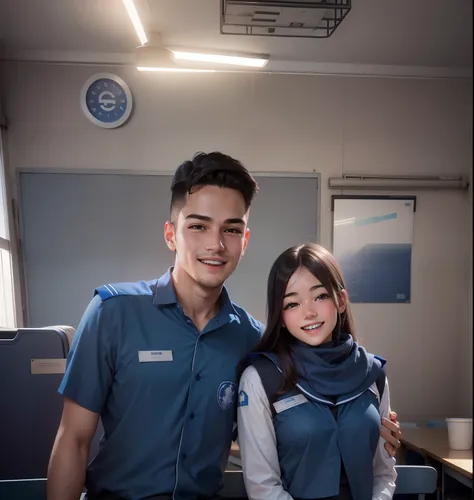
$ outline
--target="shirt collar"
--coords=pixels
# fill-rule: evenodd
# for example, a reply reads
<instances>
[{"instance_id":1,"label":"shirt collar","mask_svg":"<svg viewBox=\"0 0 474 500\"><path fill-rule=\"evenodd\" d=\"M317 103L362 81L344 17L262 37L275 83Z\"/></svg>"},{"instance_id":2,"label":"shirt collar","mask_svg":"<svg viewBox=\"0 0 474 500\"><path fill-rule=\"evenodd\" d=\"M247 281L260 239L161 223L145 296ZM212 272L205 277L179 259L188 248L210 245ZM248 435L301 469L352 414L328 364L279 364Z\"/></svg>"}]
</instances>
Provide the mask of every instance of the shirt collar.
<instances>
[{"instance_id":1,"label":"shirt collar","mask_svg":"<svg viewBox=\"0 0 474 500\"><path fill-rule=\"evenodd\" d=\"M154 305L162 305L177 304L178 302L177 298L172 281L171 274L173 268L171 266L166 273L159 278L156 282L154 293L153 302Z\"/></svg>"},{"instance_id":2,"label":"shirt collar","mask_svg":"<svg viewBox=\"0 0 474 500\"><path fill-rule=\"evenodd\" d=\"M171 275L173 267L170 267L166 273L157 280L154 292L153 303L155 305L165 305L178 304L178 302ZM230 316L231 314L238 315L238 313L231 300L226 286L224 285L220 295L219 300L221 307L218 316L224 316L222 315Z\"/></svg>"}]
</instances>

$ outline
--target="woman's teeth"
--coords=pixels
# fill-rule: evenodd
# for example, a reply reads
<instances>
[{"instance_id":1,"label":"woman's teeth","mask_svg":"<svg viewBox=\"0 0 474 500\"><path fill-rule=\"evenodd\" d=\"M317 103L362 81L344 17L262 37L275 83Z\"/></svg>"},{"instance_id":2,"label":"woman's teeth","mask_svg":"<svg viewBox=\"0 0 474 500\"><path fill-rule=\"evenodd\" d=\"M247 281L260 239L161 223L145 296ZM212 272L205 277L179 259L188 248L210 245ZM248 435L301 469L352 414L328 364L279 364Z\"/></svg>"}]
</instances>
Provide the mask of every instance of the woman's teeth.
<instances>
[{"instance_id":1,"label":"woman's teeth","mask_svg":"<svg viewBox=\"0 0 474 500\"><path fill-rule=\"evenodd\" d=\"M314 330L322 326L323 323L321 321L320 323L316 323L305 327L303 327L303 330L309 331Z\"/></svg>"}]
</instances>

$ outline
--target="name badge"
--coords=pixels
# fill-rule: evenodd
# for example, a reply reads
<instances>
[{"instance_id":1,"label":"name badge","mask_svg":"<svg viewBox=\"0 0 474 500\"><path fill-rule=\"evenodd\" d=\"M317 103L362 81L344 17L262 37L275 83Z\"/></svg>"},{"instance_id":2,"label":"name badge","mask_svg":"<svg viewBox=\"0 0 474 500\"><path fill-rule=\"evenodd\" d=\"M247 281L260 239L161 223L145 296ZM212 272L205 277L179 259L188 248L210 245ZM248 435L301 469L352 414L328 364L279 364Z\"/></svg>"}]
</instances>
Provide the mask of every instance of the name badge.
<instances>
[{"instance_id":1,"label":"name badge","mask_svg":"<svg viewBox=\"0 0 474 500\"><path fill-rule=\"evenodd\" d=\"M139 362L168 362L173 361L173 354L171 350L163 350L161 351L138 351Z\"/></svg>"},{"instance_id":2,"label":"name badge","mask_svg":"<svg viewBox=\"0 0 474 500\"><path fill-rule=\"evenodd\" d=\"M298 394L276 402L273 405L277 414L294 407L308 402L308 401L303 394Z\"/></svg>"}]
</instances>

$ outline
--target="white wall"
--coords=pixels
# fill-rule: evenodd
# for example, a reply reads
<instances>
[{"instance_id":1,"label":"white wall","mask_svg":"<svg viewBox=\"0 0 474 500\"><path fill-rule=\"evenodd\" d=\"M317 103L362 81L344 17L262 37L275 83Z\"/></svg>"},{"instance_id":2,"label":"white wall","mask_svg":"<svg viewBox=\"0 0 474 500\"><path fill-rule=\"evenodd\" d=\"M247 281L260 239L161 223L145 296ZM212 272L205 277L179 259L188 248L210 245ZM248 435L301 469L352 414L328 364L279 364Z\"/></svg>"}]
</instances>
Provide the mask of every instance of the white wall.
<instances>
[{"instance_id":1,"label":"white wall","mask_svg":"<svg viewBox=\"0 0 474 500\"><path fill-rule=\"evenodd\" d=\"M458 391L459 403L460 407L459 410L462 415L472 417L473 411L473 400L472 396L473 386L473 310L472 306L473 294L473 254L472 233L473 211L473 188L472 183L473 179L472 164L472 148L471 151L470 170L469 175L470 181L468 197L469 197L469 205L467 209L469 231L468 232L469 236L467 248L469 257L469 266L467 270L468 274L466 278L469 284L468 297L468 316L463 318L466 323L463 323L461 329L467 333L461 337L461 341L459 345L459 364L460 370ZM472 127L471 129L471 138L472 136Z\"/></svg>"},{"instance_id":2,"label":"white wall","mask_svg":"<svg viewBox=\"0 0 474 500\"><path fill-rule=\"evenodd\" d=\"M342 193L327 190L327 178L345 173L413 174L468 174L471 167L472 127L471 101L472 81L387 79L235 74L141 74L130 68L112 68L131 85L136 108L129 123L117 130L102 130L87 122L80 109L79 94L83 83L92 74L109 68L31 64L9 64L3 66L5 109L10 125L8 136L12 168L171 170L198 151L220 150L237 157L252 171L318 172L322 174L322 200L321 243L331 247L330 195ZM472 370L472 359L466 348L472 344L472 322L469 296L472 280L468 271L472 265L471 228L468 215L472 205L472 192L407 192L417 195L413 252L412 303L402 305L380 304L357 304L354 308L359 335L369 349L387 358L392 391L392 404L401 416L446 416L469 412L472 386L464 379Z\"/></svg>"}]
</instances>

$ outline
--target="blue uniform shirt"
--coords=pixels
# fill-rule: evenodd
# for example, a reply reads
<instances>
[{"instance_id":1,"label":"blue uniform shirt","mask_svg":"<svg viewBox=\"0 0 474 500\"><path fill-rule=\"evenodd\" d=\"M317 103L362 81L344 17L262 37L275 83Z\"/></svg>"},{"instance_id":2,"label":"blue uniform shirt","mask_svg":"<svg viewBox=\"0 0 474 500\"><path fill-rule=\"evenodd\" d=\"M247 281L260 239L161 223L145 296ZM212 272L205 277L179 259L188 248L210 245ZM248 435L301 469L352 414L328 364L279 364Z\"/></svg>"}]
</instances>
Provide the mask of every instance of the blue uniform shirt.
<instances>
[{"instance_id":1,"label":"blue uniform shirt","mask_svg":"<svg viewBox=\"0 0 474 500\"><path fill-rule=\"evenodd\" d=\"M200 333L178 303L169 271L155 281L106 285L97 289L79 325L68 357L66 372L58 392L84 407L101 415L104 432L99 452L87 469L86 486L91 493L110 491L127 499L135 500L162 493L172 493L175 500L186 500L218 493L229 454L234 420L237 388L236 365L258 342L264 326L231 301L224 287L220 299L220 312Z\"/></svg>"}]
</instances>

